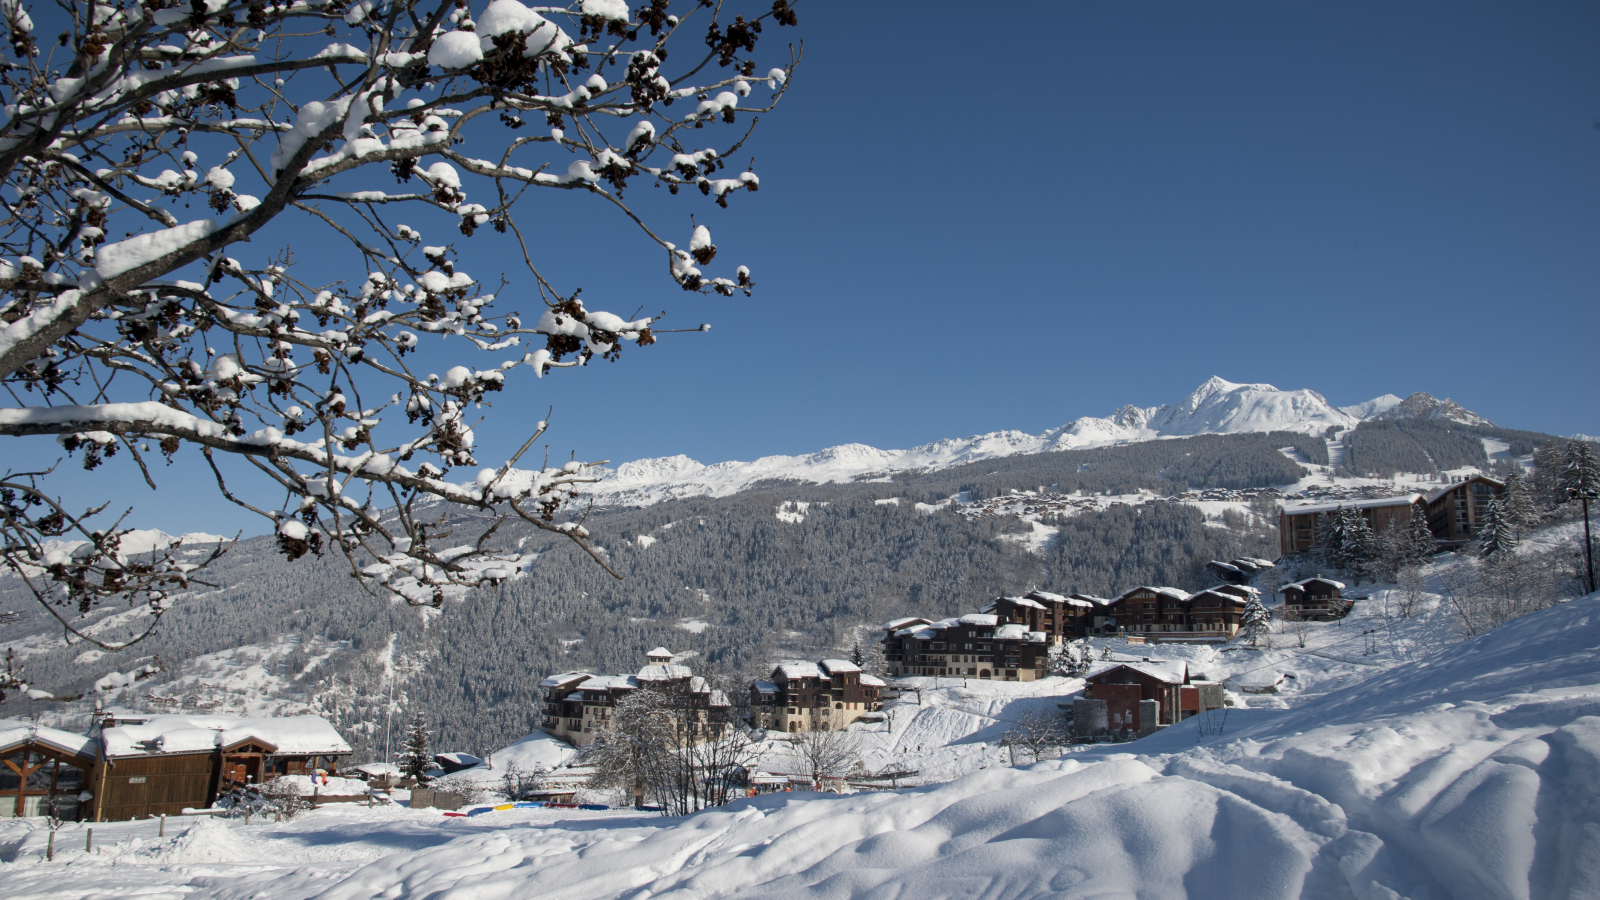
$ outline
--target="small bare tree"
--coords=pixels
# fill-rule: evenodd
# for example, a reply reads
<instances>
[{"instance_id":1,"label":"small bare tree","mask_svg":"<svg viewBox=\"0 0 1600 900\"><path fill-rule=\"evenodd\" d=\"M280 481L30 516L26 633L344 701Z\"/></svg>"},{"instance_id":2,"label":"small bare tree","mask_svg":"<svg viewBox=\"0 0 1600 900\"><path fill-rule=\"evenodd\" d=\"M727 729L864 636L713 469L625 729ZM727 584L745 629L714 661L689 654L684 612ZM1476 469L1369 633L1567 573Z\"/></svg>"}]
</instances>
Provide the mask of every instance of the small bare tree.
<instances>
[{"instance_id":1,"label":"small bare tree","mask_svg":"<svg viewBox=\"0 0 1600 900\"><path fill-rule=\"evenodd\" d=\"M523 770L513 761L501 775L501 790L507 800L512 802L526 800L536 791L543 788L549 769L542 765L536 765L530 770Z\"/></svg>"},{"instance_id":2,"label":"small bare tree","mask_svg":"<svg viewBox=\"0 0 1600 900\"><path fill-rule=\"evenodd\" d=\"M1281 614L1282 626L1283 631L1294 638L1298 647L1303 648L1307 646L1307 641L1310 631L1310 624L1307 615L1301 611L1285 609Z\"/></svg>"},{"instance_id":3,"label":"small bare tree","mask_svg":"<svg viewBox=\"0 0 1600 900\"><path fill-rule=\"evenodd\" d=\"M825 782L843 777L861 762L860 738L845 728L831 728L829 710L825 708L813 708L809 716L809 730L791 736L789 755L801 772L809 776L814 790L822 790Z\"/></svg>"},{"instance_id":4,"label":"small bare tree","mask_svg":"<svg viewBox=\"0 0 1600 900\"><path fill-rule=\"evenodd\" d=\"M1418 608L1427 595L1425 578L1417 566L1408 566L1400 570L1398 579L1399 591L1396 601L1397 608L1402 618L1409 618L1417 612Z\"/></svg>"},{"instance_id":5,"label":"small bare tree","mask_svg":"<svg viewBox=\"0 0 1600 900\"><path fill-rule=\"evenodd\" d=\"M694 691L691 679L679 679L663 683L647 683L618 701L607 724L583 752L582 763L595 768L588 785L598 788L631 791L636 807L652 801L667 815L683 815L739 797L743 778L756 759L756 746L747 732L735 725L729 704L717 704L715 692Z\"/></svg>"},{"instance_id":6,"label":"small bare tree","mask_svg":"<svg viewBox=\"0 0 1600 900\"><path fill-rule=\"evenodd\" d=\"M1053 754L1070 741L1065 718L1060 714L1053 714L1043 709L1032 709L1020 716L1002 738L1001 745L1007 747L1013 765L1016 761L1016 754L1019 749L1031 757L1031 762L1037 762L1049 754Z\"/></svg>"}]
</instances>

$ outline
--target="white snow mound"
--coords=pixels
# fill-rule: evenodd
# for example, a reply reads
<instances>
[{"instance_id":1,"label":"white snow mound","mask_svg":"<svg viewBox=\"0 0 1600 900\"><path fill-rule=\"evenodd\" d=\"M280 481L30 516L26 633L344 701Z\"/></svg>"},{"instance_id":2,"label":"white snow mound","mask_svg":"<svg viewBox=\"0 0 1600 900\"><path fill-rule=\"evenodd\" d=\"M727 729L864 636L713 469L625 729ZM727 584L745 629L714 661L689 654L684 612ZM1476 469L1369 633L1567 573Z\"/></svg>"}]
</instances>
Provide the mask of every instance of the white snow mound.
<instances>
[{"instance_id":1,"label":"white snow mound","mask_svg":"<svg viewBox=\"0 0 1600 900\"><path fill-rule=\"evenodd\" d=\"M791 793L746 800L682 819L599 821L465 837L435 849L373 863L321 895L332 900L390 896L515 896L695 898L1090 898L1514 898L1600 895L1600 654L1599 594L1514 621L1491 634L1289 710L1233 710L1221 736L1201 736L1193 720L1131 745L1105 747L1026 767L985 770L948 784L905 791L838 796Z\"/></svg>"}]
</instances>

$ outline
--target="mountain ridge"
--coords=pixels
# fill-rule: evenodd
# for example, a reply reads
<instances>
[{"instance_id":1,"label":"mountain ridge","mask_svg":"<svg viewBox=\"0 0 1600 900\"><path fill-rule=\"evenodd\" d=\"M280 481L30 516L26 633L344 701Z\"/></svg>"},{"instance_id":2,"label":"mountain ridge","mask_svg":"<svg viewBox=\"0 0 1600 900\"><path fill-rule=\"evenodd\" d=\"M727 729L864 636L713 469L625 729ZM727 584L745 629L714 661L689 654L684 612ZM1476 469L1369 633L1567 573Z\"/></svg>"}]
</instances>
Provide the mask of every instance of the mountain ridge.
<instances>
[{"instance_id":1,"label":"mountain ridge","mask_svg":"<svg viewBox=\"0 0 1600 900\"><path fill-rule=\"evenodd\" d=\"M636 460L602 471L602 480L586 491L603 502L641 506L694 496L728 496L763 481L784 480L812 483L882 480L902 472L933 470L1022 454L1070 450L1197 435L1281 431L1317 434L1332 428L1348 429L1370 419L1422 418L1492 426L1492 422L1447 399L1441 401L1422 391L1403 399L1391 393L1352 406L1334 407L1319 393L1308 389L1282 390L1265 383L1233 383L1214 375L1178 402L1149 407L1125 405L1107 417L1082 417L1037 435L1008 429L960 438L947 438L903 450L885 450L858 443L837 445L808 454L766 456L748 462L728 461L707 465L683 455Z\"/></svg>"}]
</instances>

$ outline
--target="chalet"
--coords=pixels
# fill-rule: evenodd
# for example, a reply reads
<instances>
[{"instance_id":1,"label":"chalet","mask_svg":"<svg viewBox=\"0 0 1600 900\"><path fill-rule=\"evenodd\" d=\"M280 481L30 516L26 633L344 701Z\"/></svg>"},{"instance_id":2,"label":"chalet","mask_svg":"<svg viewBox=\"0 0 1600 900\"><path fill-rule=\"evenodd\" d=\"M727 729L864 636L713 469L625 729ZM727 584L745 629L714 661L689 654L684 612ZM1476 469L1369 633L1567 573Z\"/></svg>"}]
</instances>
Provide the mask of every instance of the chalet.
<instances>
[{"instance_id":1,"label":"chalet","mask_svg":"<svg viewBox=\"0 0 1600 900\"><path fill-rule=\"evenodd\" d=\"M1208 682L1193 684L1185 662L1140 661L1102 664L1089 672L1082 697L1074 700L1073 734L1078 740L1112 737L1141 737L1196 714L1223 706L1222 685Z\"/></svg>"},{"instance_id":2,"label":"chalet","mask_svg":"<svg viewBox=\"0 0 1600 900\"><path fill-rule=\"evenodd\" d=\"M838 730L880 708L880 695L884 682L846 661L834 659L816 663L794 662L781 664L772 671L769 679L755 682L750 689L751 720L754 726L799 734L815 730Z\"/></svg>"},{"instance_id":3,"label":"chalet","mask_svg":"<svg viewBox=\"0 0 1600 900\"><path fill-rule=\"evenodd\" d=\"M1128 633L1157 634L1167 632L1183 632L1191 630L1187 627L1189 608L1187 592L1171 587L1140 586L1129 590L1108 602L1108 607L1114 611L1115 626Z\"/></svg>"},{"instance_id":4,"label":"chalet","mask_svg":"<svg viewBox=\"0 0 1600 900\"><path fill-rule=\"evenodd\" d=\"M1486 517L1489 503L1504 492L1505 482L1482 475L1474 475L1431 493L1425 501L1429 527L1440 544L1459 545L1471 541L1479 532Z\"/></svg>"},{"instance_id":5,"label":"chalet","mask_svg":"<svg viewBox=\"0 0 1600 900\"><path fill-rule=\"evenodd\" d=\"M1395 527L1403 527L1410 521L1413 508L1432 509L1431 502L1419 495L1413 494L1398 497L1289 505L1283 506L1280 511L1280 552L1286 556L1316 548L1319 517L1335 514L1342 509L1354 509L1362 515L1375 536ZM1435 537L1439 539L1439 533L1435 528Z\"/></svg>"},{"instance_id":6,"label":"chalet","mask_svg":"<svg viewBox=\"0 0 1600 900\"><path fill-rule=\"evenodd\" d=\"M1049 635L1020 623L1001 623L997 613L975 613L967 615L895 628L902 620L886 623L883 640L890 676L955 676L1010 681L1031 681L1045 676L1048 671Z\"/></svg>"},{"instance_id":7,"label":"chalet","mask_svg":"<svg viewBox=\"0 0 1600 900\"><path fill-rule=\"evenodd\" d=\"M1352 602L1342 597L1344 584L1318 575L1283 587L1280 591L1284 596L1283 613L1291 617L1329 620L1341 618L1348 613Z\"/></svg>"},{"instance_id":8,"label":"chalet","mask_svg":"<svg viewBox=\"0 0 1600 900\"><path fill-rule=\"evenodd\" d=\"M1044 633L1052 646L1059 646L1063 641L1083 637L1091 631L1096 604L1088 599L1076 596L1070 597L1043 591L1031 591L1022 597L998 597L979 612L996 614L1000 625L1013 624L1025 625L1028 631Z\"/></svg>"},{"instance_id":9,"label":"chalet","mask_svg":"<svg viewBox=\"0 0 1600 900\"><path fill-rule=\"evenodd\" d=\"M1251 600L1259 597L1260 590L1244 585L1225 584L1198 592L1190 596L1187 622L1189 630L1199 635L1213 635L1231 637L1237 633L1242 623L1245 608Z\"/></svg>"},{"instance_id":10,"label":"chalet","mask_svg":"<svg viewBox=\"0 0 1600 900\"><path fill-rule=\"evenodd\" d=\"M264 783L281 775L336 774L339 759L351 752L351 748L327 721L315 715L269 718L194 715L165 715L107 720L102 726L99 743L99 764L89 791L94 797L94 820L111 821L179 813L186 808L204 808L237 787Z\"/></svg>"},{"instance_id":11,"label":"chalet","mask_svg":"<svg viewBox=\"0 0 1600 900\"><path fill-rule=\"evenodd\" d=\"M0 818L43 816L53 811L58 818L76 822L93 816L92 796L83 795L91 783L98 764L98 743L94 738L15 719L0 720L0 758L5 764L0 770Z\"/></svg>"},{"instance_id":12,"label":"chalet","mask_svg":"<svg viewBox=\"0 0 1600 900\"><path fill-rule=\"evenodd\" d=\"M546 678L540 683L546 697L542 728L578 748L593 741L595 732L606 727L619 700L642 688L669 693L682 698L694 713L690 726L695 742L727 728L727 714L732 707L723 691L713 689L703 677L693 675L689 667L674 663L674 654L660 646L646 653L647 664L634 675L598 676L587 673L565 673Z\"/></svg>"}]
</instances>

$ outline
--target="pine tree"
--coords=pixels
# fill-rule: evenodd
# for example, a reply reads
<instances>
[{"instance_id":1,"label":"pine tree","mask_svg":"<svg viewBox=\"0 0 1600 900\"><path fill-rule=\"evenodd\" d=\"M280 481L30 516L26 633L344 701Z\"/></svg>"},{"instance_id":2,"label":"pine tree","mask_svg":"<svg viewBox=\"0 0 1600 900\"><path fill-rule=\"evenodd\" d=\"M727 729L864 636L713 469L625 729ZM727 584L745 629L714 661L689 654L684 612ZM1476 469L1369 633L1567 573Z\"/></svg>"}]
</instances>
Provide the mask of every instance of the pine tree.
<instances>
[{"instance_id":1,"label":"pine tree","mask_svg":"<svg viewBox=\"0 0 1600 900\"><path fill-rule=\"evenodd\" d=\"M1270 627L1270 616L1258 597L1252 596L1245 607L1242 616L1240 633L1248 639L1252 646L1256 646L1261 635L1266 634Z\"/></svg>"},{"instance_id":2,"label":"pine tree","mask_svg":"<svg viewBox=\"0 0 1600 900\"><path fill-rule=\"evenodd\" d=\"M1478 552L1481 557L1489 561L1494 562L1511 553L1516 546L1517 538L1505 500L1495 497L1487 506L1483 524L1477 539Z\"/></svg>"},{"instance_id":3,"label":"pine tree","mask_svg":"<svg viewBox=\"0 0 1600 900\"><path fill-rule=\"evenodd\" d=\"M1574 440L1567 445L1565 464L1558 483L1567 501L1576 500L1582 504L1584 524L1584 555L1588 591L1593 594L1596 590L1596 581L1590 532L1589 509L1590 502L1600 499L1600 463L1586 442Z\"/></svg>"},{"instance_id":4,"label":"pine tree","mask_svg":"<svg viewBox=\"0 0 1600 900\"><path fill-rule=\"evenodd\" d=\"M1515 470L1507 475L1503 494L1508 522L1518 530L1529 527L1537 523L1539 514L1528 486Z\"/></svg>"},{"instance_id":5,"label":"pine tree","mask_svg":"<svg viewBox=\"0 0 1600 900\"><path fill-rule=\"evenodd\" d=\"M1534 471L1530 479L1530 492L1538 510L1549 510L1563 502L1565 498L1560 485L1561 475L1566 465L1565 452L1554 440L1545 442L1535 449L1533 456Z\"/></svg>"},{"instance_id":6,"label":"pine tree","mask_svg":"<svg viewBox=\"0 0 1600 900\"><path fill-rule=\"evenodd\" d=\"M408 731L405 743L398 764L404 776L414 778L419 786L428 783L424 773L435 767L428 745L429 741L424 718L419 714L414 719Z\"/></svg>"},{"instance_id":7,"label":"pine tree","mask_svg":"<svg viewBox=\"0 0 1600 900\"><path fill-rule=\"evenodd\" d=\"M1405 526L1404 557L1407 563L1414 564L1421 563L1430 558L1436 548L1434 535L1429 525L1425 507L1414 503L1409 521Z\"/></svg>"},{"instance_id":8,"label":"pine tree","mask_svg":"<svg viewBox=\"0 0 1600 900\"><path fill-rule=\"evenodd\" d=\"M859 668L863 667L865 658L858 639L855 644L852 651L850 662Z\"/></svg>"}]
</instances>

